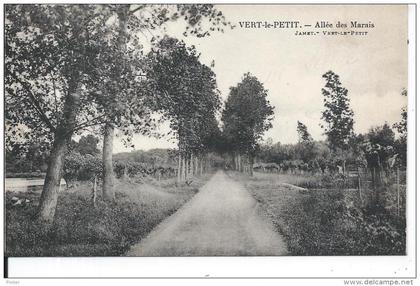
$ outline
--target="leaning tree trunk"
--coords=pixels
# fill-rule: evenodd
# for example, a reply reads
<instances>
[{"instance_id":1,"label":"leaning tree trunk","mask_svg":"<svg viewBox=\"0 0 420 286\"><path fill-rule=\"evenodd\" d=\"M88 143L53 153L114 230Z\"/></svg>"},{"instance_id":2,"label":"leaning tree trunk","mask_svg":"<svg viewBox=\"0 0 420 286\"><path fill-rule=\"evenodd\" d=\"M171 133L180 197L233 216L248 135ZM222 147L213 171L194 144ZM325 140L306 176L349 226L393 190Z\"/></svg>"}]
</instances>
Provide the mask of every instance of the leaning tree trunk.
<instances>
[{"instance_id":1,"label":"leaning tree trunk","mask_svg":"<svg viewBox=\"0 0 420 286\"><path fill-rule=\"evenodd\" d=\"M77 80L72 80L69 86L69 91L64 103L63 117L56 130L54 136L54 141L49 160L48 166L38 209L38 220L43 223L48 224L52 223L53 221L57 204L62 175L62 171L67 150L67 146L73 134L76 123L76 118L80 97Z\"/></svg>"},{"instance_id":2,"label":"leaning tree trunk","mask_svg":"<svg viewBox=\"0 0 420 286\"><path fill-rule=\"evenodd\" d=\"M44 182L43 190L41 195L38 213L38 218L44 223L51 224L54 218L56 208L61 181L62 174L62 170L64 163L65 156L67 149L67 145L68 141L65 137L57 136L56 135L55 140L50 157L50 159L46 175Z\"/></svg>"},{"instance_id":3,"label":"leaning tree trunk","mask_svg":"<svg viewBox=\"0 0 420 286\"><path fill-rule=\"evenodd\" d=\"M112 201L115 199L114 184L113 164L112 161L113 146L114 126L111 124L106 124L104 132L103 151L103 196L106 201Z\"/></svg>"}]
</instances>

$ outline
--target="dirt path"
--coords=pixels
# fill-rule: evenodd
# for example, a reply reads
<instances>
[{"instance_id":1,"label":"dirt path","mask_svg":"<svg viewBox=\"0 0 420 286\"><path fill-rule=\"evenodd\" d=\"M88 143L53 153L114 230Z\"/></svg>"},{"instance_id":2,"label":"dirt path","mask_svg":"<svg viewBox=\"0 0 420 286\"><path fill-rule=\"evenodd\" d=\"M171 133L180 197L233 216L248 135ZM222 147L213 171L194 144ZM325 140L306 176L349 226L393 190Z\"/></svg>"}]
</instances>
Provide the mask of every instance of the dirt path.
<instances>
[{"instance_id":1,"label":"dirt path","mask_svg":"<svg viewBox=\"0 0 420 286\"><path fill-rule=\"evenodd\" d=\"M258 214L258 205L243 186L229 178L223 171L218 171L200 191L195 197L174 214L159 225L143 240L128 251L127 256L218 256L253 255L287 255L286 246L281 236L277 233L269 222Z\"/></svg>"}]
</instances>

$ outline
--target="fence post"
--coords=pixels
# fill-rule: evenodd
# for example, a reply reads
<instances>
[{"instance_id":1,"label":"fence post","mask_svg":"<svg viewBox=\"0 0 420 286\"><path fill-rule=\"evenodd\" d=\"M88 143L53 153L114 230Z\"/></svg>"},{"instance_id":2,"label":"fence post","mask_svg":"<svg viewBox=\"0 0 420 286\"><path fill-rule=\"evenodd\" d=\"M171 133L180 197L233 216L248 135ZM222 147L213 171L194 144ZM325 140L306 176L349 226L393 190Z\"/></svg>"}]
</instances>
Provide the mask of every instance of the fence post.
<instances>
[{"instance_id":1,"label":"fence post","mask_svg":"<svg viewBox=\"0 0 420 286\"><path fill-rule=\"evenodd\" d=\"M379 197L379 192L377 186L377 180L376 167L373 167L373 176L372 181L374 193L374 201L375 207L377 207L379 206L379 202L380 198Z\"/></svg>"},{"instance_id":2,"label":"fence post","mask_svg":"<svg viewBox=\"0 0 420 286\"><path fill-rule=\"evenodd\" d=\"M400 181L399 178L400 177L399 173L399 169L397 167L397 214L399 217L400 213L400 193L399 188L400 190L399 185L400 185L399 182Z\"/></svg>"},{"instance_id":3,"label":"fence post","mask_svg":"<svg viewBox=\"0 0 420 286\"><path fill-rule=\"evenodd\" d=\"M363 203L362 195L361 180L360 175L360 171L358 168L358 182L359 196L361 203L362 205Z\"/></svg>"}]
</instances>

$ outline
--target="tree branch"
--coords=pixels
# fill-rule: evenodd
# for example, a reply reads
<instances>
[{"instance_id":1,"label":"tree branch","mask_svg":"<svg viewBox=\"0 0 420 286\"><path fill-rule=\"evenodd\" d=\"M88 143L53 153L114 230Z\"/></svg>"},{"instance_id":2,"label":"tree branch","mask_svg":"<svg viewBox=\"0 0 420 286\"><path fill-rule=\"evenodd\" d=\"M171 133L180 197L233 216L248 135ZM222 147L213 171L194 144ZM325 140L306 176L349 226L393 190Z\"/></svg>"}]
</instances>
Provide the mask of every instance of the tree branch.
<instances>
[{"instance_id":1,"label":"tree branch","mask_svg":"<svg viewBox=\"0 0 420 286\"><path fill-rule=\"evenodd\" d=\"M51 122L51 121L47 116L40 106L38 101L31 91L26 82L22 82L21 80L17 78L17 76L13 73L12 75L18 83L19 82L24 87L29 97L29 102L33 107L38 114L40 118L47 126L54 133L56 129Z\"/></svg>"},{"instance_id":2,"label":"tree branch","mask_svg":"<svg viewBox=\"0 0 420 286\"><path fill-rule=\"evenodd\" d=\"M102 121L96 122L100 119L106 117L106 115L104 114L99 116L98 116L88 121L83 122L76 126L74 128L75 132L76 130L80 130L89 127L101 124L106 123L106 121Z\"/></svg>"},{"instance_id":3,"label":"tree branch","mask_svg":"<svg viewBox=\"0 0 420 286\"><path fill-rule=\"evenodd\" d=\"M55 113L56 120L57 125L58 123L58 119L59 121L58 116L59 112L58 111L58 104L57 99L56 88L54 76L52 76L53 87L54 91L55 105L55 109L56 115Z\"/></svg>"},{"instance_id":4,"label":"tree branch","mask_svg":"<svg viewBox=\"0 0 420 286\"><path fill-rule=\"evenodd\" d=\"M133 14L138 11L144 8L145 7L147 6L145 5L140 5L140 6L134 9L135 10L131 10L130 9L129 14Z\"/></svg>"}]
</instances>

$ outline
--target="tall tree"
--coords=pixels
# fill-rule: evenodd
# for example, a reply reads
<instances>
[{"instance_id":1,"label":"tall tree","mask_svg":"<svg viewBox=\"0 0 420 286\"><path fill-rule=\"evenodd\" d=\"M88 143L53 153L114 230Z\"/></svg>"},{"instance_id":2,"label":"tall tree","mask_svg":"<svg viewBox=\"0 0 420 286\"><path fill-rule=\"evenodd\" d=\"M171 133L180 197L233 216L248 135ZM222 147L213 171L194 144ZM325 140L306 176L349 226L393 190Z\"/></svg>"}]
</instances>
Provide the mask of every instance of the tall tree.
<instances>
[{"instance_id":1,"label":"tall tree","mask_svg":"<svg viewBox=\"0 0 420 286\"><path fill-rule=\"evenodd\" d=\"M299 138L299 142L309 142L313 141L313 140L307 129L307 126L302 123L303 122L297 121L297 130Z\"/></svg>"},{"instance_id":2,"label":"tall tree","mask_svg":"<svg viewBox=\"0 0 420 286\"><path fill-rule=\"evenodd\" d=\"M231 87L229 95L225 103L225 107L222 113L223 131L228 140L237 154L239 169L242 169L241 155L245 155L248 157L250 174L252 175L253 171L253 163L258 144L261 139L264 132L272 127L271 121L274 114L274 108L267 99L268 92L257 78L249 73L245 73L241 81L236 87Z\"/></svg>"},{"instance_id":3,"label":"tall tree","mask_svg":"<svg viewBox=\"0 0 420 286\"><path fill-rule=\"evenodd\" d=\"M350 106L348 94L348 90L342 86L338 75L331 71L329 71L322 76L326 81L325 88L322 89L322 93L324 97L324 105L325 109L322 113L322 119L326 122L320 126L323 127L330 147L336 154L342 158L343 169L345 170L345 165L346 159L345 152L349 147L350 138L352 137L354 132L353 129L354 122L353 117L354 113Z\"/></svg>"},{"instance_id":4,"label":"tall tree","mask_svg":"<svg viewBox=\"0 0 420 286\"><path fill-rule=\"evenodd\" d=\"M363 145L363 149L369 170L370 170L372 178L372 184L375 191L375 200L373 201L377 208L381 209L384 207L383 202L383 196L381 196L382 186L384 176L384 172L388 172L388 160L395 154L394 149L395 134L386 122L383 126L371 128L366 136L366 140Z\"/></svg>"},{"instance_id":5,"label":"tall tree","mask_svg":"<svg viewBox=\"0 0 420 286\"><path fill-rule=\"evenodd\" d=\"M305 163L309 163L310 161L314 159L316 151L315 148L315 143L312 137L309 133L307 129L307 126L302 123L303 122L298 121L297 124L297 132L299 137L299 141L296 147L297 147L297 151L299 154L300 159L302 159Z\"/></svg>"},{"instance_id":6,"label":"tall tree","mask_svg":"<svg viewBox=\"0 0 420 286\"><path fill-rule=\"evenodd\" d=\"M399 133L399 137L396 141L395 144L396 150L398 154L399 159L399 163L400 165L405 167L407 164L407 107L405 106L401 111L401 118L400 122L394 124L392 128L396 128L397 132ZM407 97L407 90L403 88L402 95L403 96Z\"/></svg>"},{"instance_id":7,"label":"tall tree","mask_svg":"<svg viewBox=\"0 0 420 286\"><path fill-rule=\"evenodd\" d=\"M219 92L218 92L214 73L211 69L200 62L198 54L194 47L187 47L184 42L169 37L165 37L159 42L149 54L149 67L147 74L151 81L157 96L156 110L162 113L164 119L169 120L172 133L178 141L179 157L179 169L178 179L181 180L185 178L185 171L187 164L191 164L191 156L196 156L204 150L208 132L213 130L215 118L215 115L221 104Z\"/></svg>"}]
</instances>

